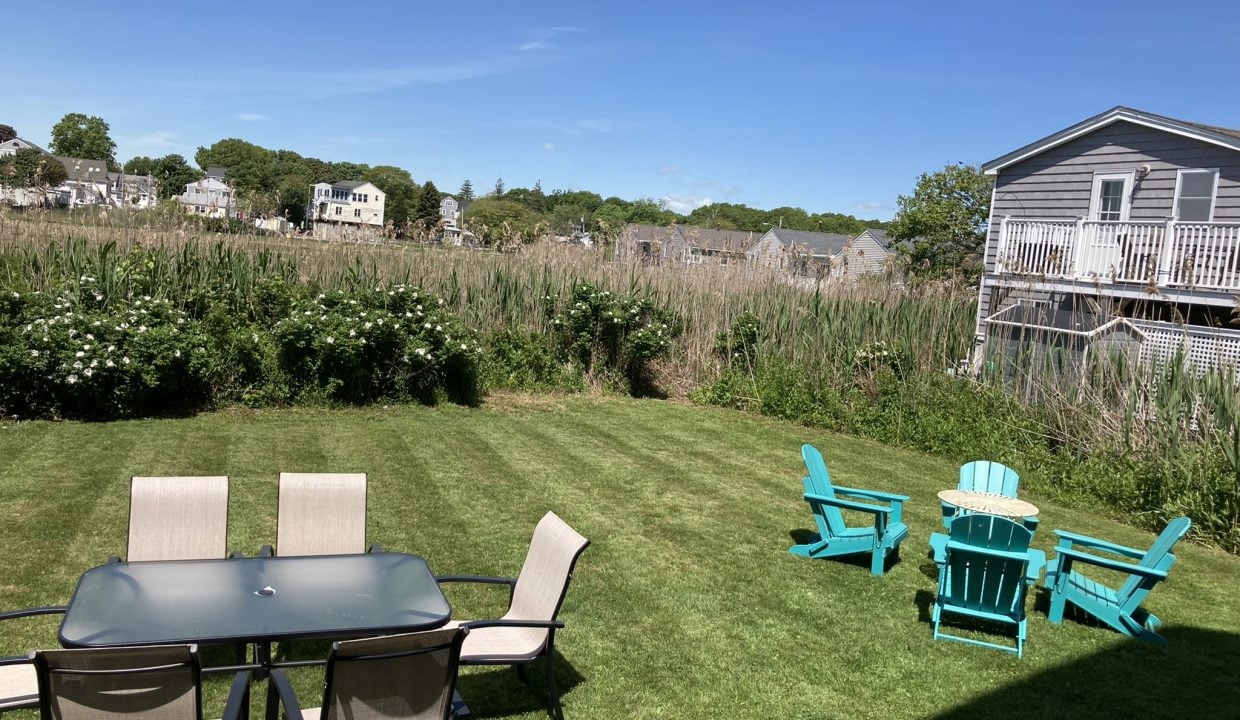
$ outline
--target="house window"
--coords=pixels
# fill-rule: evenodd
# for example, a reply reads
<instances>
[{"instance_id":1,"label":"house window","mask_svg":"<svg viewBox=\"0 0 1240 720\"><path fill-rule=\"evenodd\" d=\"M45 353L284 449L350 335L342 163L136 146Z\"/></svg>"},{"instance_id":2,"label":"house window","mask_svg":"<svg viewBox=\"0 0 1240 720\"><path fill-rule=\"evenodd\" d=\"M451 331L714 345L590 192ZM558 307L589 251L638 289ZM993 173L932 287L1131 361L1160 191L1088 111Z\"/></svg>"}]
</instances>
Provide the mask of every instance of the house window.
<instances>
[{"instance_id":1,"label":"house window","mask_svg":"<svg viewBox=\"0 0 1240 720\"><path fill-rule=\"evenodd\" d=\"M361 217L361 209L359 208L354 210L354 217Z\"/></svg>"},{"instance_id":2,"label":"house window","mask_svg":"<svg viewBox=\"0 0 1240 720\"><path fill-rule=\"evenodd\" d=\"M335 208L335 214L338 215L342 215L342 208L338 206L336 207Z\"/></svg>"},{"instance_id":3,"label":"house window","mask_svg":"<svg viewBox=\"0 0 1240 720\"><path fill-rule=\"evenodd\" d=\"M1178 220L1188 222L1211 222L1218 176L1218 169L1207 170L1182 170L1178 172L1175 200L1175 215Z\"/></svg>"},{"instance_id":4,"label":"house window","mask_svg":"<svg viewBox=\"0 0 1240 720\"><path fill-rule=\"evenodd\" d=\"M1133 179L1133 172L1099 173L1094 174L1090 216L1092 220L1106 222L1119 222L1128 220Z\"/></svg>"}]
</instances>

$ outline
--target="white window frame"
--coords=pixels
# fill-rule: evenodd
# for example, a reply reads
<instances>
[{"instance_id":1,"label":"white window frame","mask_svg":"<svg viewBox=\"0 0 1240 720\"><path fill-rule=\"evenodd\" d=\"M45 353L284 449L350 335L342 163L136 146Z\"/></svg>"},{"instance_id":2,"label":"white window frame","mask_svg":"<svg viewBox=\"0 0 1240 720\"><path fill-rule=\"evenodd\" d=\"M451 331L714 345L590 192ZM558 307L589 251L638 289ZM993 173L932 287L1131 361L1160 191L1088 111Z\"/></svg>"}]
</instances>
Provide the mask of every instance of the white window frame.
<instances>
[{"instance_id":1,"label":"white window frame","mask_svg":"<svg viewBox=\"0 0 1240 720\"><path fill-rule=\"evenodd\" d=\"M1200 222L1214 222L1213 216L1217 202L1217 196L1220 171L1219 168L1184 168L1177 171L1175 188L1173 193L1171 214L1179 222L1179 206L1183 175L1187 173L1213 173L1214 179L1211 194L1211 201L1208 219L1204 221L1186 221L1191 223Z\"/></svg>"},{"instance_id":2,"label":"white window frame","mask_svg":"<svg viewBox=\"0 0 1240 720\"><path fill-rule=\"evenodd\" d=\"M1090 221L1099 221L1100 207L1100 193L1103 180L1115 180L1119 179L1124 181L1124 189L1121 204L1120 218L1118 222L1128 222L1130 217L1132 196L1135 178L1135 171L1130 170L1126 171L1096 171L1093 176L1090 199L1089 216Z\"/></svg>"}]
</instances>

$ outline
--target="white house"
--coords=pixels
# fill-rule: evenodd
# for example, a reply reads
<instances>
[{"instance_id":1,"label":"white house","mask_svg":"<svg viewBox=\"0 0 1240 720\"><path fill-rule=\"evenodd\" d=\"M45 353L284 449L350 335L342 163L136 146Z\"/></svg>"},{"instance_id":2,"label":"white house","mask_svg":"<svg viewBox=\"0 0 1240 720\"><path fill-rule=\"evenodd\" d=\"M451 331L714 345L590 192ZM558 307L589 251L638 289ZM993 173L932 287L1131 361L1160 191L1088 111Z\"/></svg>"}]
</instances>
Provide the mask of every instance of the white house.
<instances>
[{"instance_id":1,"label":"white house","mask_svg":"<svg viewBox=\"0 0 1240 720\"><path fill-rule=\"evenodd\" d=\"M48 154L44 149L32 143L21 138L14 138L0 143L0 157L15 155L19 150L26 149L32 149L44 154Z\"/></svg>"},{"instance_id":2,"label":"white house","mask_svg":"<svg viewBox=\"0 0 1240 720\"><path fill-rule=\"evenodd\" d=\"M214 177L206 177L195 182L186 184L184 193L176 198L185 208L187 213L208 217L219 217L223 218L236 216L236 202L234 189L222 181Z\"/></svg>"},{"instance_id":3,"label":"white house","mask_svg":"<svg viewBox=\"0 0 1240 720\"><path fill-rule=\"evenodd\" d=\"M335 223L382 228L384 224L384 193L371 183L364 181L340 181L333 183L319 183L311 186L311 200L308 217L316 223Z\"/></svg>"},{"instance_id":4,"label":"white house","mask_svg":"<svg viewBox=\"0 0 1240 720\"><path fill-rule=\"evenodd\" d=\"M56 190L57 204L71 208L95 205L110 205L111 185L107 161L55 156L66 170L67 178Z\"/></svg>"}]
</instances>

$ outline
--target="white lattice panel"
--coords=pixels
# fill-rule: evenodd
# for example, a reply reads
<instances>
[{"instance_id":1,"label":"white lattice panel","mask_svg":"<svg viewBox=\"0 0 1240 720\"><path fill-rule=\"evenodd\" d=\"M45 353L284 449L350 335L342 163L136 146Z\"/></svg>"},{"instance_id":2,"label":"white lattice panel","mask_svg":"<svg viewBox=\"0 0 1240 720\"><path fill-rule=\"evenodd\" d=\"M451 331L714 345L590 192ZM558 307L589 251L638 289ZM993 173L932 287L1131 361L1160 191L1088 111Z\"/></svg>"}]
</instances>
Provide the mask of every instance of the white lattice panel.
<instances>
[{"instance_id":1,"label":"white lattice panel","mask_svg":"<svg viewBox=\"0 0 1240 720\"><path fill-rule=\"evenodd\" d=\"M1185 327L1167 323L1138 322L1137 326L1145 333L1145 339L1141 346L1140 361L1149 364L1164 364L1174 359L1182 347L1187 366L1198 372L1225 366L1240 367L1240 332L1229 330Z\"/></svg>"}]
</instances>

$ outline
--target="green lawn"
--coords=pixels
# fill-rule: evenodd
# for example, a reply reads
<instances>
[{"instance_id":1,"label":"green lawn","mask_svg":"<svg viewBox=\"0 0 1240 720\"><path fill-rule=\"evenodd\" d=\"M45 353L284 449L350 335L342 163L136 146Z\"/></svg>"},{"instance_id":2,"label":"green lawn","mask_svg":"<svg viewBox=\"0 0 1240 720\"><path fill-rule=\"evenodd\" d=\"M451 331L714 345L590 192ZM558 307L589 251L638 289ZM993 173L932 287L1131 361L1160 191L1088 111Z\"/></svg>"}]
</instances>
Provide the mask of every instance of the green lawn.
<instances>
[{"instance_id":1,"label":"green lawn","mask_svg":"<svg viewBox=\"0 0 1240 720\"><path fill-rule=\"evenodd\" d=\"M497 397L480 409L408 406L338 411L230 411L185 419L100 423L8 423L0 432L0 543L6 558L0 573L0 605L6 608L65 603L82 571L125 549L128 477L135 474L228 474L231 478L230 547L252 553L274 538L278 471L366 471L370 478L369 540L426 557L436 573L516 574L534 523L552 509L594 541L581 560L561 616L568 625L557 640L559 677L569 720L627 717L812 718L989 717L1008 712L1027 717L1214 717L1240 717L1240 558L1185 543L1169 581L1156 589L1147 606L1165 620L1170 646L1158 649L1079 622L1047 623L1043 596L1032 598L1026 658L932 639L927 610L936 587L926 539L941 526L936 491L955 485L956 467L940 459L751 415L665 402L583 397ZM790 533L813 526L807 505L800 499L800 443L821 447L834 477L843 485L907 493L906 518L911 530L900 561L882 578L871 578L865 564L789 556ZM540 717L544 706L538 677L531 693L509 668L464 670L460 688L477 717ZM1037 546L1050 550L1053 528L1068 528L1144 548L1152 534L1030 495L1043 511ZM5 624L0 651L18 653L54 643L55 619L30 619ZM449 587L455 610L464 618L499 613L502 591ZM303 669L295 677L305 704L319 705L319 674ZM207 717L219 717L225 690L223 678L214 678L208 700Z\"/></svg>"}]
</instances>

